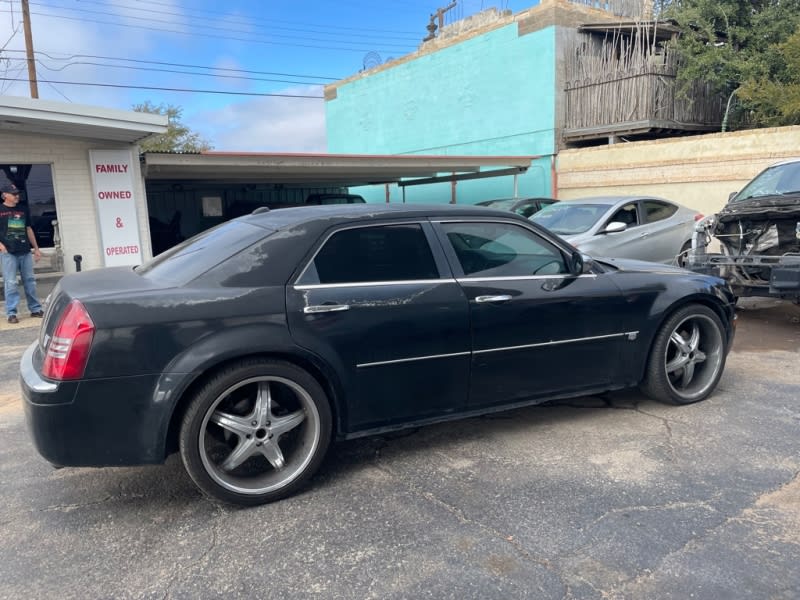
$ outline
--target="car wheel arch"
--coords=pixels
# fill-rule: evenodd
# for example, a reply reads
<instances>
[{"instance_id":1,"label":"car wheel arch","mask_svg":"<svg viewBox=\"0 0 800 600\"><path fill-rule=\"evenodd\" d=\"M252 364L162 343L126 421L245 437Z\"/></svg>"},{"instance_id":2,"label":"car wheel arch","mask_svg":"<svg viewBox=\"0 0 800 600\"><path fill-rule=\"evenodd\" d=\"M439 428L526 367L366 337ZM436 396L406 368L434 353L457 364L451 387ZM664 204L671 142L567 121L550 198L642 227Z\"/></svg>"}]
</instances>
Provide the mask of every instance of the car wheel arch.
<instances>
[{"instance_id":1,"label":"car wheel arch","mask_svg":"<svg viewBox=\"0 0 800 600\"><path fill-rule=\"evenodd\" d=\"M288 363L304 370L316 380L323 389L329 401L334 427L334 440L344 432L346 420L346 406L343 401L342 386L332 371L322 364L303 356L282 352L249 352L227 357L199 372L193 373L184 383L181 390L176 393L174 402L163 438L164 443L163 452L164 458L178 451L179 435L182 419L198 390L217 374L233 365L243 361L255 359Z\"/></svg>"},{"instance_id":2,"label":"car wheel arch","mask_svg":"<svg viewBox=\"0 0 800 600\"><path fill-rule=\"evenodd\" d=\"M669 307L662 311L659 319L655 323L648 337L647 348L638 377L639 381L643 380L646 367L650 360L650 357L653 351L654 342L657 334L668 320L679 311L689 305L696 304L703 306L712 310L719 318L724 325L728 318L726 314L723 302L708 294L699 293L683 297L672 303ZM726 344L730 341L726 339Z\"/></svg>"}]
</instances>

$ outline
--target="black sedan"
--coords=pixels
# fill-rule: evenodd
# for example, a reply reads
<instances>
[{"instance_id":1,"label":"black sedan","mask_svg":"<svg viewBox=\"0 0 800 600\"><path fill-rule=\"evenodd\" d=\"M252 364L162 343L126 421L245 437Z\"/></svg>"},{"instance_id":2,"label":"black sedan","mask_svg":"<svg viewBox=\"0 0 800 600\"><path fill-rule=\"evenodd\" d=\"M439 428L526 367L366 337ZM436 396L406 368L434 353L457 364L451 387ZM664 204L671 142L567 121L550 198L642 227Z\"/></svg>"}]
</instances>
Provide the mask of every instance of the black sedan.
<instances>
[{"instance_id":1,"label":"black sedan","mask_svg":"<svg viewBox=\"0 0 800 600\"><path fill-rule=\"evenodd\" d=\"M623 260L595 262L523 217L483 208L353 205L261 210L206 231L137 268L108 268L65 276L50 296L39 340L26 350L20 365L26 415L36 447L47 460L60 466L97 466L159 463L178 450L191 477L204 492L228 502L257 505L296 491L319 467L330 441L506 409L549 400L640 385L648 396L682 405L706 398L718 384L734 334L733 296L724 280L667 266Z\"/></svg>"}]
</instances>

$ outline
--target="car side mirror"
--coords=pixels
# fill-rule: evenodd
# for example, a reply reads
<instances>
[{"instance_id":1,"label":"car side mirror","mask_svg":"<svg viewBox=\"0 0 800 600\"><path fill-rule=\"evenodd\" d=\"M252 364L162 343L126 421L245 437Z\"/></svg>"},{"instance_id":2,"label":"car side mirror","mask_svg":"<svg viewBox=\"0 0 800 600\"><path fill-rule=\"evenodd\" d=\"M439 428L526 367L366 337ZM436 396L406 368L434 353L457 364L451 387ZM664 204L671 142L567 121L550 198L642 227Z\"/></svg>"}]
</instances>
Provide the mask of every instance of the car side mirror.
<instances>
[{"instance_id":1,"label":"car side mirror","mask_svg":"<svg viewBox=\"0 0 800 600\"><path fill-rule=\"evenodd\" d=\"M735 192L731 192L728 197L728 202L730 202L738 193L738 191L733 191Z\"/></svg>"},{"instance_id":2,"label":"car side mirror","mask_svg":"<svg viewBox=\"0 0 800 600\"><path fill-rule=\"evenodd\" d=\"M590 272L593 262L590 257L578 251L574 251L571 255L569 261L569 270L571 275L576 276Z\"/></svg>"},{"instance_id":3,"label":"car side mirror","mask_svg":"<svg viewBox=\"0 0 800 600\"><path fill-rule=\"evenodd\" d=\"M621 222L615 221L610 223L609 223L603 231L603 233L608 234L621 232L627 230L627 224Z\"/></svg>"}]
</instances>

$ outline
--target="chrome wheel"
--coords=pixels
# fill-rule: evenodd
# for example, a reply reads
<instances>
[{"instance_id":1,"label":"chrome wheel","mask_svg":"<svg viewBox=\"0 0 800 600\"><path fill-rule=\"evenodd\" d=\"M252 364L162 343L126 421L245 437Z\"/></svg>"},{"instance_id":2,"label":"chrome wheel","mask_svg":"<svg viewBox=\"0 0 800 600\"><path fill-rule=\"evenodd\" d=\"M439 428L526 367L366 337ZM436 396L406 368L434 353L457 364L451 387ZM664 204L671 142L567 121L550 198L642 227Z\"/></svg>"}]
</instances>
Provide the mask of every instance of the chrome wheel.
<instances>
[{"instance_id":1,"label":"chrome wheel","mask_svg":"<svg viewBox=\"0 0 800 600\"><path fill-rule=\"evenodd\" d=\"M706 305L691 304L678 309L666 319L653 339L641 388L651 398L671 404L687 404L703 400L713 392L723 372L728 348L728 333L718 314Z\"/></svg>"},{"instance_id":2,"label":"chrome wheel","mask_svg":"<svg viewBox=\"0 0 800 600\"><path fill-rule=\"evenodd\" d=\"M183 416L179 433L180 452L186 470L197 486L207 494L223 501L243 505L256 505L276 500L294 493L315 473L324 458L332 433L332 414L327 395L319 381L297 365L278 360L251 358L232 364L208 377L196 391Z\"/></svg>"},{"instance_id":3,"label":"chrome wheel","mask_svg":"<svg viewBox=\"0 0 800 600\"><path fill-rule=\"evenodd\" d=\"M220 394L207 410L200 428L198 441L201 460L209 476L219 485L233 492L244 494L264 494L287 486L308 466L315 454L320 440L320 416L310 394L296 382L276 376L261 376L247 379L229 387Z\"/></svg>"}]
</instances>

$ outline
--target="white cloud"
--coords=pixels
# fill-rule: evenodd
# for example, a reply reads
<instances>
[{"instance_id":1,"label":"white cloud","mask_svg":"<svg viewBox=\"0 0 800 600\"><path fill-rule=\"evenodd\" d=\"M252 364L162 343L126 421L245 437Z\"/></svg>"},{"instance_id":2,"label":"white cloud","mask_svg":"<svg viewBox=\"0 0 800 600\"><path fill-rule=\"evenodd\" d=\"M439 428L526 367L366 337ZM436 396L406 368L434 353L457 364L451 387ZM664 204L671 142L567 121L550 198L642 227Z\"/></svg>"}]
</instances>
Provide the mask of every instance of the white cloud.
<instances>
[{"instance_id":1,"label":"white cloud","mask_svg":"<svg viewBox=\"0 0 800 600\"><path fill-rule=\"evenodd\" d=\"M184 122L212 142L215 150L281 152L302 152L317 153L326 151L325 122L325 108L323 99L266 97L238 102L234 101L222 108L188 115ZM318 86L307 86L286 89L279 93L322 96L322 88Z\"/></svg>"},{"instance_id":2,"label":"white cloud","mask_svg":"<svg viewBox=\"0 0 800 600\"><path fill-rule=\"evenodd\" d=\"M109 63L106 59L89 58L93 56L108 56L137 58L147 54L164 34L132 27L109 26L107 22L135 26L147 25L146 21L135 18L148 15L117 4L106 5L78 4L80 10L92 10L98 13L71 12L39 5L31 8L33 41L39 60L36 66L40 98L106 107L128 109L131 105L131 90L120 88L71 85L47 82L60 81L133 85L137 83L140 73L131 69L102 67L95 63ZM15 30L10 19L0 24L0 42L11 38L3 55L11 62L7 65L0 65L0 76L20 81L1 81L0 92L7 95L29 96L30 92L24 51L25 47L19 13L13 23L19 25ZM150 24L154 27L180 31L185 30L185 20L180 14L180 6L169 0L164 0L159 10L177 14L172 17L152 15L153 18L171 19L170 23ZM134 66L125 62L119 64Z\"/></svg>"}]
</instances>

